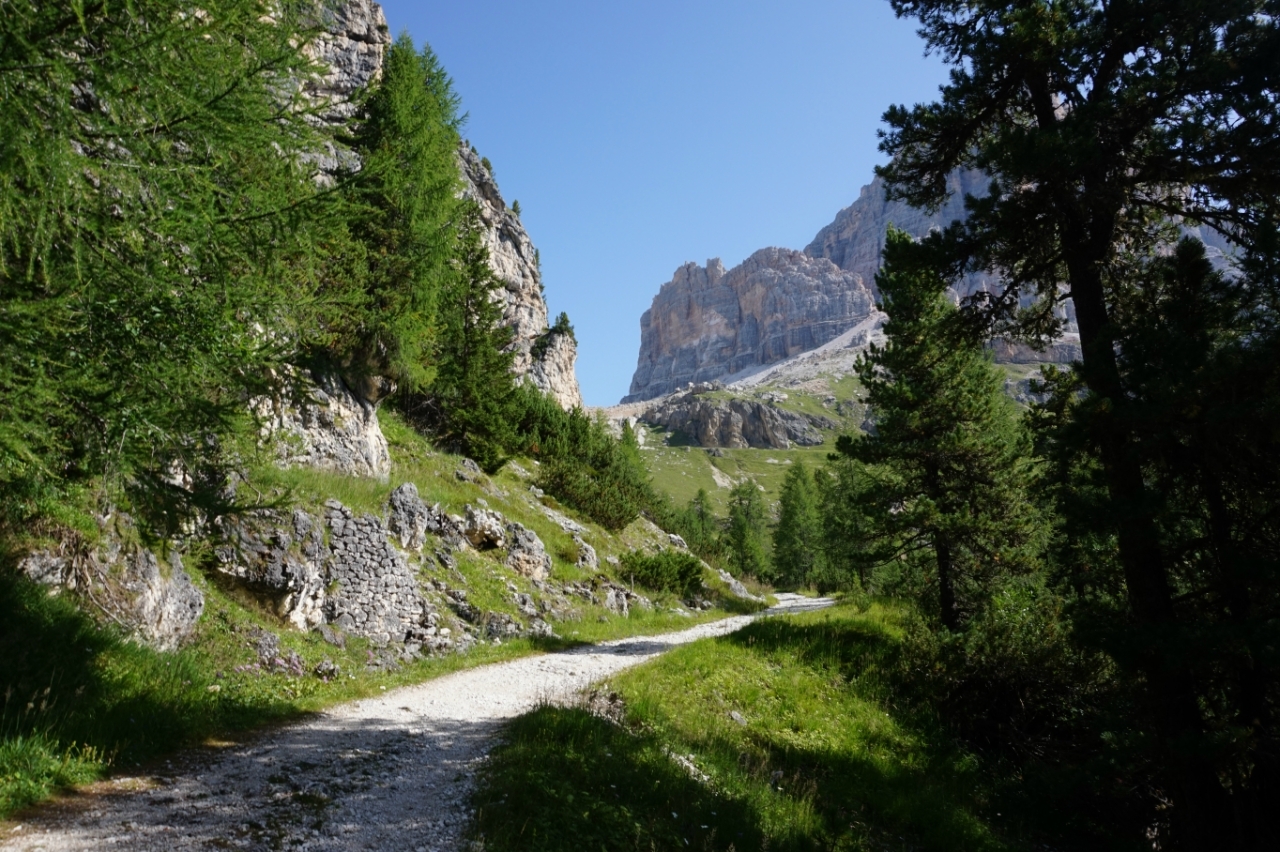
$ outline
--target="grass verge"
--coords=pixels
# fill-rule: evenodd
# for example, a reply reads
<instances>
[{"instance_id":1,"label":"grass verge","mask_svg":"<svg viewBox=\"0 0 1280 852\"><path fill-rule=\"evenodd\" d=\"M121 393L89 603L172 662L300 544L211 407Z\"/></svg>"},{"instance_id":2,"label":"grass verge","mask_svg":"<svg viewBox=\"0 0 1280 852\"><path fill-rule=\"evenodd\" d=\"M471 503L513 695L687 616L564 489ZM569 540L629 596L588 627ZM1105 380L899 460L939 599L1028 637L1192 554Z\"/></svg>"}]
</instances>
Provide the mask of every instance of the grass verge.
<instances>
[{"instance_id":1,"label":"grass verge","mask_svg":"<svg viewBox=\"0 0 1280 852\"><path fill-rule=\"evenodd\" d=\"M478 814L473 829L488 850L649 850L653 849L748 850L1000 850L1008 848L976 758L955 747L936 722L895 706L892 684L902 638L900 610L876 604L862 611L848 604L822 613L759 621L730 636L693 643L614 679L612 686L626 703L625 721L619 725L581 709L545 707L514 722L487 767L474 801Z\"/></svg>"}]
</instances>

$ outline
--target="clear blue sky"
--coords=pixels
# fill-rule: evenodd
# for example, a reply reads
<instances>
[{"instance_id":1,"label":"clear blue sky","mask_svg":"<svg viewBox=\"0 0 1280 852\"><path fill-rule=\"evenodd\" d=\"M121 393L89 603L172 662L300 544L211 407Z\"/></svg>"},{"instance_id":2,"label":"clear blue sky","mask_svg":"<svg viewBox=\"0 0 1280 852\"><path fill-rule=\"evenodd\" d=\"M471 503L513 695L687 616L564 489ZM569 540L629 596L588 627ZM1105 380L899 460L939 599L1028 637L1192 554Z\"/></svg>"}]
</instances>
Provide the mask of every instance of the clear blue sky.
<instances>
[{"instance_id":1,"label":"clear blue sky","mask_svg":"<svg viewBox=\"0 0 1280 852\"><path fill-rule=\"evenodd\" d=\"M890 103L931 101L946 73L937 59L926 59L912 22L895 20L887 0L592 0L389 0L383 4L393 35L407 29L417 44L430 43L453 79L470 117L464 133L493 165L503 196L521 202L523 222L541 253L549 309L569 312L579 340L578 376L588 405L609 405L627 393L639 349L639 317L679 265L718 256L730 267L766 245L802 249L872 178L880 116Z\"/></svg>"}]
</instances>

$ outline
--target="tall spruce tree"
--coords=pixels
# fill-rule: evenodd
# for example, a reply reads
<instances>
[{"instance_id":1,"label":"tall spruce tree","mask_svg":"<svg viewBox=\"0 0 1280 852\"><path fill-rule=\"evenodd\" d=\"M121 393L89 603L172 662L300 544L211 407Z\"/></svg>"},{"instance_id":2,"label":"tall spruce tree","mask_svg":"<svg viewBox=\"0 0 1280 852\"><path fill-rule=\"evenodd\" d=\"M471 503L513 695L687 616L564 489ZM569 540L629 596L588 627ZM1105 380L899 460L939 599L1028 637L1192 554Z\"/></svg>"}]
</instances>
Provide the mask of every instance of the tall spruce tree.
<instances>
[{"instance_id":1,"label":"tall spruce tree","mask_svg":"<svg viewBox=\"0 0 1280 852\"><path fill-rule=\"evenodd\" d=\"M818 582L825 572L825 552L823 546L823 530L818 485L812 473L801 461L797 461L787 473L780 491L778 523L773 534L773 552L774 574L777 582L788 585L803 586Z\"/></svg>"},{"instance_id":2,"label":"tall spruce tree","mask_svg":"<svg viewBox=\"0 0 1280 852\"><path fill-rule=\"evenodd\" d=\"M387 375L410 391L423 390L433 377L438 303L454 273L463 207L457 152L461 124L460 101L445 70L429 45L417 52L408 34L402 34L386 52L380 81L368 99L353 145L362 162L348 193L353 203L352 234L355 239L347 277L335 284L330 346L353 372Z\"/></svg>"},{"instance_id":3,"label":"tall spruce tree","mask_svg":"<svg viewBox=\"0 0 1280 852\"><path fill-rule=\"evenodd\" d=\"M501 282L490 266L490 256L483 239L484 224L477 204L470 202L463 216L453 279L446 285L440 309L441 328L437 375L431 387L431 396L438 410L440 436L447 442L456 445L491 473L499 468L516 442L516 423L521 410L511 369L515 354L509 348L513 331L502 323Z\"/></svg>"},{"instance_id":4,"label":"tall spruce tree","mask_svg":"<svg viewBox=\"0 0 1280 852\"><path fill-rule=\"evenodd\" d=\"M755 481L748 478L734 487L730 492L728 524L724 533L726 554L736 573L766 581L772 578L771 567L764 548L764 532L767 520L765 504Z\"/></svg>"},{"instance_id":5,"label":"tall spruce tree","mask_svg":"<svg viewBox=\"0 0 1280 852\"><path fill-rule=\"evenodd\" d=\"M1264 238L1276 221L1280 184L1280 9L1275 0L1168 0L1164 2L891 0L897 13L919 19L923 37L954 69L937 103L889 109L883 148L894 160L881 170L892 196L934 207L946 197L945 176L956 167L977 167L993 177L989 196L968 201L969 219L931 240L940 260L955 269L998 271L1006 280L1004 292L974 303L974 316L1001 330L1041 339L1057 329L1056 306L1068 297L1073 304L1083 350L1077 377L1094 400L1087 423L1132 625L1124 662L1147 690L1146 719L1155 731L1164 786L1173 803L1175 841L1192 848L1253 845L1267 826L1251 803L1258 789L1278 790L1276 763L1240 782L1224 782L1243 766L1221 743L1210 696L1239 695L1211 670L1198 672L1183 648L1202 645L1203 613L1183 605L1208 587L1181 570L1184 553L1162 531L1156 469L1121 358L1119 304L1141 281L1126 258L1149 256L1171 237L1170 221L1205 223L1227 233L1249 252L1267 251ZM1258 659L1270 655L1257 634L1244 631ZM1265 738L1275 752L1275 727ZM1276 702L1274 677L1266 690Z\"/></svg>"},{"instance_id":6,"label":"tall spruce tree","mask_svg":"<svg viewBox=\"0 0 1280 852\"><path fill-rule=\"evenodd\" d=\"M871 534L867 554L877 562L927 554L932 565L938 616L944 628L959 631L967 615L982 607L993 575L1026 569L1033 558L1039 529L1026 492L1030 473L1026 441L989 357L958 321L957 309L946 299L947 282L929 263L930 258L905 233L890 228L886 241L883 267L876 280L887 317L885 346L873 346L856 367L876 416L876 433L854 441L844 436L837 442L839 451L867 465L878 486L862 493Z\"/></svg>"}]
</instances>

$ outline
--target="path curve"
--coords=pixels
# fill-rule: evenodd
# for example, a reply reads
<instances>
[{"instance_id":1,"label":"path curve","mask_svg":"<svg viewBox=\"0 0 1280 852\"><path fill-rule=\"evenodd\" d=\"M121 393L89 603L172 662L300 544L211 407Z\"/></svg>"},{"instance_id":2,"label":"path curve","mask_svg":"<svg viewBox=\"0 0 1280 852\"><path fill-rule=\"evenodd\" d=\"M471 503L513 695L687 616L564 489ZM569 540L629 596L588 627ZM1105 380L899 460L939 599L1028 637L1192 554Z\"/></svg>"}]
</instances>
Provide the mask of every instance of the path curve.
<instances>
[{"instance_id":1,"label":"path curve","mask_svg":"<svg viewBox=\"0 0 1280 852\"><path fill-rule=\"evenodd\" d=\"M651 659L677 645L734 632L760 616L808 611L831 605L832 601L779 593L779 605L757 615L733 617L658 636L630 638L474 668L337 707L304 722L282 728L221 753L195 752L156 776L119 777L37 811L27 823L14 827L0 842L2 852L84 852L113 849L148 852L230 849L322 852L353 850L461 852L475 770L488 751L503 721L529 711L545 700L564 700L594 681Z\"/></svg>"}]
</instances>

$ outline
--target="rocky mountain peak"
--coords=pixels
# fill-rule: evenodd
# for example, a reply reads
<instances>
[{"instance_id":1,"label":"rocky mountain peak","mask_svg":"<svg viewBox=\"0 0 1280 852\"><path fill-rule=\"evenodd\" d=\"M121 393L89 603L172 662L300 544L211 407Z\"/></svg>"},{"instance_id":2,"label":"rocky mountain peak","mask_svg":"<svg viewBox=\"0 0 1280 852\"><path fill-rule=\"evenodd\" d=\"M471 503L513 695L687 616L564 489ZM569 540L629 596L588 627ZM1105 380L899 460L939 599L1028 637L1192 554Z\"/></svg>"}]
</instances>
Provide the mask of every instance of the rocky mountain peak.
<instances>
[{"instance_id":1,"label":"rocky mountain peak","mask_svg":"<svg viewBox=\"0 0 1280 852\"><path fill-rule=\"evenodd\" d=\"M728 271L719 259L710 259L705 267L688 262L676 270L671 280L662 286L651 307L641 318L641 353L626 403L663 396L693 383L724 379L730 382L734 374L769 364L821 345L869 316L874 307L871 293L858 274L846 272L826 258L784 248L764 248Z\"/></svg>"}]
</instances>

